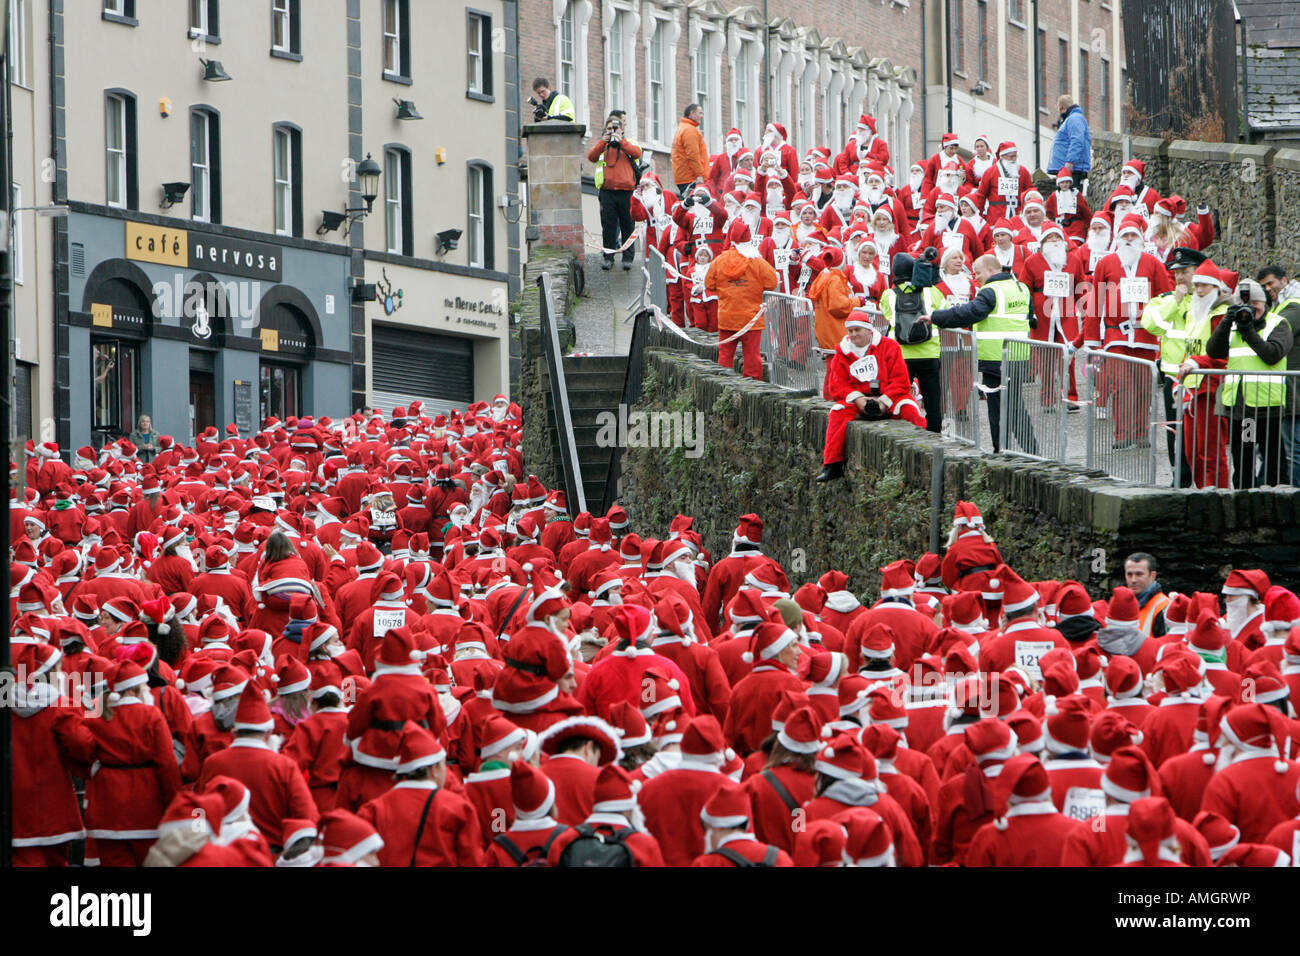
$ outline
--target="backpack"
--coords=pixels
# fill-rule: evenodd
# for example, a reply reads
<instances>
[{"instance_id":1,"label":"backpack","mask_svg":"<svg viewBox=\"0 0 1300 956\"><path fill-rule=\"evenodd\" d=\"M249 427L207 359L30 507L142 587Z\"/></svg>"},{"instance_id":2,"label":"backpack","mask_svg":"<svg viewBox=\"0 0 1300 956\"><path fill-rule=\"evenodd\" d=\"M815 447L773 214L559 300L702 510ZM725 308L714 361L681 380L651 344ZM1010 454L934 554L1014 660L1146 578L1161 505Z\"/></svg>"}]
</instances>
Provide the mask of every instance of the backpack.
<instances>
[{"instance_id":1,"label":"backpack","mask_svg":"<svg viewBox=\"0 0 1300 956\"><path fill-rule=\"evenodd\" d=\"M506 834L498 834L494 839L494 843L502 847L519 867L548 867L548 858L551 847L556 838L568 828L562 824L558 824L551 832L543 845L531 847L525 854Z\"/></svg>"},{"instance_id":2,"label":"backpack","mask_svg":"<svg viewBox=\"0 0 1300 956\"><path fill-rule=\"evenodd\" d=\"M895 292L893 336L901 345L917 345L928 341L932 335L932 327L928 319L923 319L924 311L923 290L915 288L908 292L896 286Z\"/></svg>"},{"instance_id":3,"label":"backpack","mask_svg":"<svg viewBox=\"0 0 1300 956\"><path fill-rule=\"evenodd\" d=\"M752 861L742 855L738 852L728 847L723 847L710 851L710 853L720 855L738 867L775 867L778 857L778 851L776 847L768 845L762 861Z\"/></svg>"},{"instance_id":4,"label":"backpack","mask_svg":"<svg viewBox=\"0 0 1300 956\"><path fill-rule=\"evenodd\" d=\"M594 187L598 190L603 188L605 168L606 170L605 151L596 164L593 176ZM643 173L649 167L641 162L632 158L630 154L624 153L627 157L632 168L634 177L634 188L640 184ZM635 142L625 137L622 142L629 142L633 145L637 145Z\"/></svg>"},{"instance_id":5,"label":"backpack","mask_svg":"<svg viewBox=\"0 0 1300 956\"><path fill-rule=\"evenodd\" d=\"M634 865L632 855L624 841L634 831L626 830L603 832L589 825L583 824L574 828L578 835L562 852L558 865L562 867L630 867Z\"/></svg>"}]
</instances>

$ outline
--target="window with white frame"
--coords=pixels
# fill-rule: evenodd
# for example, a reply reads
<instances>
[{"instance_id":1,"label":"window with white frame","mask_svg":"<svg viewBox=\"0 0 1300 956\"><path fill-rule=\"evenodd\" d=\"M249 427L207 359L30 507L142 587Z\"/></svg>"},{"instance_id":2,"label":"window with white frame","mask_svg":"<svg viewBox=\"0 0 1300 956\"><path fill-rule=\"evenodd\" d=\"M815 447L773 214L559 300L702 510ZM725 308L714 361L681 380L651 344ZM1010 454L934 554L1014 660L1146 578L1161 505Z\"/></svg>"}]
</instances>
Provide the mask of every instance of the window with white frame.
<instances>
[{"instance_id":1,"label":"window with white frame","mask_svg":"<svg viewBox=\"0 0 1300 956\"><path fill-rule=\"evenodd\" d=\"M575 7L573 0L568 0L565 5L558 24L557 73L558 88L572 99L571 91L575 89L576 68Z\"/></svg>"},{"instance_id":2,"label":"window with white frame","mask_svg":"<svg viewBox=\"0 0 1300 956\"><path fill-rule=\"evenodd\" d=\"M300 30L300 0L272 0L271 6L272 22L272 49L274 53L290 54L295 56L301 53Z\"/></svg>"},{"instance_id":3,"label":"window with white frame","mask_svg":"<svg viewBox=\"0 0 1300 956\"><path fill-rule=\"evenodd\" d=\"M719 148L723 137L721 99L720 93L721 85L720 67L722 34L713 29L700 29L696 40L691 43L693 61L692 66L692 100L701 106L704 121L702 132L711 149L715 143Z\"/></svg>"},{"instance_id":4,"label":"window with white frame","mask_svg":"<svg viewBox=\"0 0 1300 956\"><path fill-rule=\"evenodd\" d=\"M212 221L213 171L214 155L213 142L216 117L204 110L193 110L190 117L191 173L191 217L198 221Z\"/></svg>"},{"instance_id":5,"label":"window with white frame","mask_svg":"<svg viewBox=\"0 0 1300 956\"><path fill-rule=\"evenodd\" d=\"M382 35L383 73L385 77L407 79L410 75L409 0L382 0Z\"/></svg>"},{"instance_id":6,"label":"window with white frame","mask_svg":"<svg viewBox=\"0 0 1300 956\"><path fill-rule=\"evenodd\" d=\"M755 140L751 125L756 105L751 98L749 77L752 72L753 41L742 39L738 46L732 77L733 109L732 114L732 125L741 131L743 139L753 145Z\"/></svg>"},{"instance_id":7,"label":"window with white frame","mask_svg":"<svg viewBox=\"0 0 1300 956\"><path fill-rule=\"evenodd\" d=\"M10 0L9 5L10 26L8 55L10 66L10 81L18 85L28 86L27 48L28 24L28 0Z\"/></svg>"},{"instance_id":8,"label":"window with white frame","mask_svg":"<svg viewBox=\"0 0 1300 956\"><path fill-rule=\"evenodd\" d=\"M103 0L103 12L107 14L118 16L127 16L126 9L127 0Z\"/></svg>"},{"instance_id":9,"label":"window with white frame","mask_svg":"<svg viewBox=\"0 0 1300 956\"><path fill-rule=\"evenodd\" d=\"M106 158L106 202L109 206L123 208L127 205L127 101L123 95L109 93L106 97L105 126Z\"/></svg>"},{"instance_id":10,"label":"window with white frame","mask_svg":"<svg viewBox=\"0 0 1300 956\"><path fill-rule=\"evenodd\" d=\"M607 42L608 72L606 88L606 112L615 109L626 109L629 102L627 96L629 49L630 44L629 29L630 15L625 11L619 10L614 13ZM635 109L628 110L629 117L635 113Z\"/></svg>"},{"instance_id":11,"label":"window with white frame","mask_svg":"<svg viewBox=\"0 0 1300 956\"><path fill-rule=\"evenodd\" d=\"M649 138L651 142L664 143L666 137L671 135L671 108L668 101L667 74L671 66L668 61L667 44L668 24L663 20L652 18L652 30L647 51L648 106L650 117Z\"/></svg>"},{"instance_id":12,"label":"window with white frame","mask_svg":"<svg viewBox=\"0 0 1300 956\"><path fill-rule=\"evenodd\" d=\"M556 30L556 88L570 98L574 105L575 117L579 123L587 123L589 102L588 93L588 28L593 9L593 0L552 0L552 17Z\"/></svg>"},{"instance_id":13,"label":"window with white frame","mask_svg":"<svg viewBox=\"0 0 1300 956\"><path fill-rule=\"evenodd\" d=\"M493 82L491 57L492 35L492 20L489 14L476 10L467 11L467 92L480 97L491 97L493 93Z\"/></svg>"},{"instance_id":14,"label":"window with white frame","mask_svg":"<svg viewBox=\"0 0 1300 956\"><path fill-rule=\"evenodd\" d=\"M10 264L13 281L17 284L24 284L23 232L21 227L22 219L17 212L10 214L10 247L11 251ZM11 209L16 210L22 208L22 186L13 182L11 197Z\"/></svg>"},{"instance_id":15,"label":"window with white frame","mask_svg":"<svg viewBox=\"0 0 1300 956\"><path fill-rule=\"evenodd\" d=\"M471 162L468 167L467 211L468 215L467 244L468 266L484 268L493 268L493 258L490 209L491 185L491 168L479 162Z\"/></svg>"},{"instance_id":16,"label":"window with white frame","mask_svg":"<svg viewBox=\"0 0 1300 956\"><path fill-rule=\"evenodd\" d=\"M823 112L825 119L826 128L825 135L826 143L833 151L841 148L846 142L843 101L843 94L845 79L843 72L837 62L824 94Z\"/></svg>"},{"instance_id":17,"label":"window with white frame","mask_svg":"<svg viewBox=\"0 0 1300 956\"><path fill-rule=\"evenodd\" d=\"M798 78L798 107L796 121L796 148L801 154L816 144L817 136L816 111L817 99L817 81L819 74L819 67L816 59L805 56Z\"/></svg>"},{"instance_id":18,"label":"window with white frame","mask_svg":"<svg viewBox=\"0 0 1300 956\"><path fill-rule=\"evenodd\" d=\"M190 37L215 38L219 37L219 0L190 0Z\"/></svg>"},{"instance_id":19,"label":"window with white frame","mask_svg":"<svg viewBox=\"0 0 1300 956\"><path fill-rule=\"evenodd\" d=\"M273 131L273 180L274 230L276 234L289 235L292 229L292 211L294 202L292 169L293 163L292 130L277 126Z\"/></svg>"},{"instance_id":20,"label":"window with white frame","mask_svg":"<svg viewBox=\"0 0 1300 956\"><path fill-rule=\"evenodd\" d=\"M385 151L384 176L387 252L397 254L404 254L403 241L403 224L404 220L403 201L404 178L403 173L402 151L390 148Z\"/></svg>"}]
</instances>

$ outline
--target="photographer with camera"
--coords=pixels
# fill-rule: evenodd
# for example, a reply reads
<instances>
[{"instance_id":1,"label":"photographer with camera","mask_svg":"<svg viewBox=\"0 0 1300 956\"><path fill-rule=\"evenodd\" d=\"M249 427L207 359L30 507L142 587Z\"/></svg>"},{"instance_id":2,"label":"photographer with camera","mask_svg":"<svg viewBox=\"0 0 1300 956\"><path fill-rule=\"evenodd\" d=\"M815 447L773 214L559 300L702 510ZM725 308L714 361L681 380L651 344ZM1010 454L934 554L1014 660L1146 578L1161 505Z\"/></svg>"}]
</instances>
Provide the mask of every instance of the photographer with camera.
<instances>
[{"instance_id":1,"label":"photographer with camera","mask_svg":"<svg viewBox=\"0 0 1300 956\"><path fill-rule=\"evenodd\" d=\"M599 192L599 202L602 227L603 256L602 270L613 268L614 252L630 240L634 229L631 207L632 192L639 184L641 174L639 164L643 150L625 136L622 114L615 110L606 120L603 134L592 146L587 155L588 161L596 163L595 184ZM630 270L636 253L634 245L628 244L622 250L622 262L624 270Z\"/></svg>"},{"instance_id":2,"label":"photographer with camera","mask_svg":"<svg viewBox=\"0 0 1300 956\"><path fill-rule=\"evenodd\" d=\"M922 252L919 264L907 253L895 253L892 266L893 284L880 298L880 309L888 325L889 335L899 342L909 378L918 382L925 411L925 427L929 432L941 433L943 409L940 370L940 341L927 317L944 304L944 294L936 286L934 264L938 258L937 250L931 245Z\"/></svg>"},{"instance_id":3,"label":"photographer with camera","mask_svg":"<svg viewBox=\"0 0 1300 956\"><path fill-rule=\"evenodd\" d=\"M549 79L538 77L533 82L533 96L527 100L534 108L534 122L553 120L569 122L575 122L576 112L573 102L565 95L550 88Z\"/></svg>"},{"instance_id":4,"label":"photographer with camera","mask_svg":"<svg viewBox=\"0 0 1300 956\"><path fill-rule=\"evenodd\" d=\"M1229 418L1229 443L1235 467L1233 482L1235 489L1247 489L1262 485L1278 485L1285 476L1281 430L1288 404L1287 383L1281 378L1260 378L1245 374L1224 376L1218 394L1216 412ZM1243 278L1237 286L1237 302L1228 307L1223 319L1213 331L1206 346L1206 354L1215 359L1227 359L1228 372L1258 373L1287 371L1287 358L1295 342L1292 327L1280 311L1268 311L1268 295L1259 283ZM1236 273L1222 273L1224 287L1231 288L1237 281Z\"/></svg>"}]
</instances>

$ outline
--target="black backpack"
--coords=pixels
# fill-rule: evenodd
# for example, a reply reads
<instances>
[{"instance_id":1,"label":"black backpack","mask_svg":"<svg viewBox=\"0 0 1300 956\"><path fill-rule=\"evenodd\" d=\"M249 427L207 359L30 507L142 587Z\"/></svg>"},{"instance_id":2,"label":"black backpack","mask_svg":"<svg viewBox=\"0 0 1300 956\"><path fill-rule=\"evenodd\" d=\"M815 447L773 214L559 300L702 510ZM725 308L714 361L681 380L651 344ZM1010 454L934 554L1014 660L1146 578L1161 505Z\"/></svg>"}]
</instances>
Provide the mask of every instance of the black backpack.
<instances>
[{"instance_id":1,"label":"black backpack","mask_svg":"<svg viewBox=\"0 0 1300 956\"><path fill-rule=\"evenodd\" d=\"M763 859L759 861L750 860L731 848L725 846L709 852L722 856L738 867L775 867L778 859L778 851L776 847L768 846Z\"/></svg>"},{"instance_id":2,"label":"black backpack","mask_svg":"<svg viewBox=\"0 0 1300 956\"><path fill-rule=\"evenodd\" d=\"M908 292L896 287L895 291L893 334L895 339L902 345L916 345L928 341L932 335L932 325L928 319L923 319L924 309L923 290L915 288Z\"/></svg>"},{"instance_id":3,"label":"black backpack","mask_svg":"<svg viewBox=\"0 0 1300 956\"><path fill-rule=\"evenodd\" d=\"M632 855L624 841L633 831L629 829L607 832L583 823L574 828L579 835L562 852L558 865L562 867L630 867L634 865Z\"/></svg>"},{"instance_id":4,"label":"black backpack","mask_svg":"<svg viewBox=\"0 0 1300 956\"><path fill-rule=\"evenodd\" d=\"M494 837L494 843L502 847L505 851L515 862L519 867L548 867L548 857L552 844L559 835L569 828L561 824L554 827L543 845L530 847L527 852L523 851L505 834L500 834Z\"/></svg>"}]
</instances>

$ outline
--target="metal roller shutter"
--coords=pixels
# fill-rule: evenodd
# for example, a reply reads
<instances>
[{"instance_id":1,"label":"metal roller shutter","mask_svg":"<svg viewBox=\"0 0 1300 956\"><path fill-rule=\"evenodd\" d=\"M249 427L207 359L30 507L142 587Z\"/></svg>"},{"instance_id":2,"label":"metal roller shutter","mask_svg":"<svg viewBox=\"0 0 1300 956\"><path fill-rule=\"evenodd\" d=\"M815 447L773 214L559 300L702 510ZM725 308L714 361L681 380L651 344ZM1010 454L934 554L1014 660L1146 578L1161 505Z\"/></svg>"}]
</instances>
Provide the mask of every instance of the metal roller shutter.
<instances>
[{"instance_id":1,"label":"metal roller shutter","mask_svg":"<svg viewBox=\"0 0 1300 956\"><path fill-rule=\"evenodd\" d=\"M473 341L466 338L375 324L372 328L372 403L388 414L394 406L404 406L416 399L423 399L427 413L447 412L454 408L463 410L474 401L473 368Z\"/></svg>"}]
</instances>

